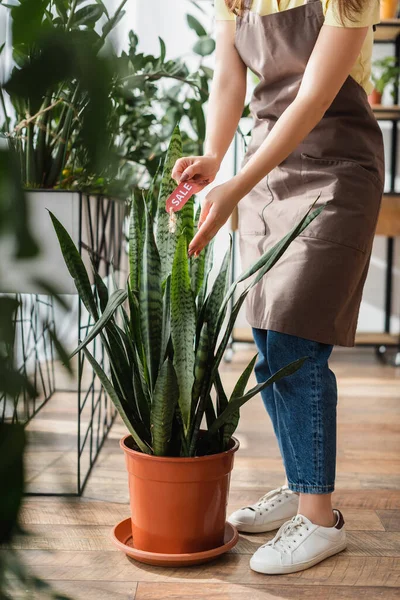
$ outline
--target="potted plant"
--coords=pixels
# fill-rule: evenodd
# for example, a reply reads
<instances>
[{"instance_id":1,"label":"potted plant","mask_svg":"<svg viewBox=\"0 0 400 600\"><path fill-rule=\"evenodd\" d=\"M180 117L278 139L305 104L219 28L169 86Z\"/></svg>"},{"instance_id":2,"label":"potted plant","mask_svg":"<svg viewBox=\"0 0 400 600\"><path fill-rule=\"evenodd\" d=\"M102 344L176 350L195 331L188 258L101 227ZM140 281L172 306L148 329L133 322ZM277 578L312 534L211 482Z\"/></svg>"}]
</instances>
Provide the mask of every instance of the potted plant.
<instances>
[{"instance_id":1,"label":"potted plant","mask_svg":"<svg viewBox=\"0 0 400 600\"><path fill-rule=\"evenodd\" d=\"M166 199L176 186L170 175L174 163L181 155L181 137L176 127L166 157L159 196L155 199L151 191L138 203L132 203L129 240L130 272L126 290L108 289L95 272L95 290L90 287L88 274L70 236L55 216L51 215L63 255L81 298L95 323L87 337L74 352L82 350L120 414L128 430L121 442L128 469L132 519L127 521L133 538L134 557L145 562L167 564L177 559L187 561L189 557L198 553L202 561L214 550L224 547L227 494L234 455L239 445L233 436L239 420L240 407L263 389L300 368L305 357L279 371L267 381L245 391L256 360L256 355L239 378L230 397L225 394L219 373L219 367L240 309L249 291L280 258L290 244L320 212L323 206L308 212L297 226L230 285L231 248L227 251L214 283L210 285L209 276L213 261L211 244L196 258L188 258L187 251L199 213L192 198L175 217L172 229L165 207ZM111 378L107 377L91 353L89 344L99 335L110 362ZM229 313L230 303L239 282L245 282L245 286Z\"/></svg>"},{"instance_id":2,"label":"potted plant","mask_svg":"<svg viewBox=\"0 0 400 600\"><path fill-rule=\"evenodd\" d=\"M76 148L80 148L88 170L95 172L107 165L115 171L116 165L107 118L111 108L110 93L112 78L108 56L98 54L105 44L108 36L123 14L123 0L113 15L109 15L101 0L96 4L82 7L76 0L46 1L33 3L29 0L20 0L7 6L12 22L12 51L13 67L9 77L0 90L1 105L4 116L1 126L1 136L20 163L22 183L27 191L27 217L31 228L42 242L42 252L38 259L27 261L13 261L12 239L4 239L1 243L1 253L6 264L4 289L9 292L39 293L35 280L42 277L43 272L52 271L54 289L62 293L71 293L73 289L65 265L56 258L58 253L54 251L57 240L48 221L46 209L51 207L61 220L69 224L75 242L88 248L93 244L92 233L103 225L95 219L97 214L114 213L102 235L108 241L120 224L118 234L121 238L125 206L113 195L98 197L77 187L61 191L60 181L66 176L68 162L75 160ZM95 31L101 20L104 24L100 35ZM3 45L0 51L6 53L9 49Z\"/></svg>"},{"instance_id":3,"label":"potted plant","mask_svg":"<svg viewBox=\"0 0 400 600\"><path fill-rule=\"evenodd\" d=\"M73 287L69 275L54 249L57 241L47 218L46 208L50 208L68 228L76 244L86 248L92 246L91 231L103 228L101 223L91 221L97 214L116 212L108 221L118 222L121 236L124 200L148 185L154 175L174 126L182 115L188 115L191 124L190 133L185 135L185 151L189 154L201 150L204 134L203 104L207 99L212 70L202 65L203 55L213 51L212 43L201 24L192 15L188 16L188 24L196 30L200 38L193 50L201 59L193 75L181 59L167 60L165 44L160 38L160 55L142 54L138 48L138 37L130 30L128 50L118 55L110 49L109 36L124 15L125 0L121 0L114 14L109 13L102 0L89 4L74 0L45 0L33 8L31 0L18 0L8 6L12 24L12 55L14 66L8 80L0 90L1 109L4 114L0 129L2 135L21 162L21 179L28 190L27 201L31 227L43 241L40 260L12 262L13 249L10 240L3 240L1 246L2 260L7 262L5 289L15 292L37 292L34 280L45 270L53 271L55 288L60 292L73 293ZM111 232L106 228L106 246L110 247ZM161 79L168 83L168 89L162 89ZM3 45L0 50L4 55L9 49Z\"/></svg>"},{"instance_id":4,"label":"potted plant","mask_svg":"<svg viewBox=\"0 0 400 600\"><path fill-rule=\"evenodd\" d=\"M381 104L383 92L388 85L392 85L392 89L391 93L394 103L395 101L395 88L398 84L398 80L400 73L400 69L396 57L389 56L382 59L377 60L373 62L371 78L374 85L374 90L369 96L369 100L371 104Z\"/></svg>"}]
</instances>

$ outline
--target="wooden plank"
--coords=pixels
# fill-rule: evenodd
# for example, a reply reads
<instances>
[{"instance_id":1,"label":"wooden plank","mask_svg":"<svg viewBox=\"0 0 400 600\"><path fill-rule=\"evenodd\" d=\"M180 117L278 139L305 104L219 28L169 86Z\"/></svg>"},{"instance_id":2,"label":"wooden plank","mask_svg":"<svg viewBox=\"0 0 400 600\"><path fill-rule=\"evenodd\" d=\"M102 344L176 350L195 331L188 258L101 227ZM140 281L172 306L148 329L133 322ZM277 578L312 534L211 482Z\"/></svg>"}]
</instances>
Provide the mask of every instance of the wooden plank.
<instances>
[{"instance_id":1,"label":"wooden plank","mask_svg":"<svg viewBox=\"0 0 400 600\"><path fill-rule=\"evenodd\" d=\"M373 104L371 106L377 119L380 120L396 120L400 118L400 108L396 105L387 105Z\"/></svg>"},{"instance_id":2,"label":"wooden plank","mask_svg":"<svg viewBox=\"0 0 400 600\"><path fill-rule=\"evenodd\" d=\"M58 581L48 581L55 592L62 593L72 600L135 600L136 597L137 583L133 582L122 583L111 581ZM22 590L18 593L14 592L13 596L13 600L27 600L27 594L25 590ZM43 595L32 597L28 600L45 600Z\"/></svg>"},{"instance_id":3,"label":"wooden plank","mask_svg":"<svg viewBox=\"0 0 400 600\"><path fill-rule=\"evenodd\" d=\"M67 503L64 498L51 499L45 498L41 499L33 498L27 498L24 503L21 514L21 523L28 527L31 525L102 525L113 526L120 520L128 516L130 510L128 504L109 503L88 500L83 498L77 498L69 499Z\"/></svg>"},{"instance_id":4,"label":"wooden plank","mask_svg":"<svg viewBox=\"0 0 400 600\"><path fill-rule=\"evenodd\" d=\"M145 583L141 582L138 586L135 600L243 600L247 597L251 600L366 600L398 600L398 590L381 587L364 588L360 587L355 588L346 586L336 588L333 590L328 587L318 586L298 586L294 587L287 585L272 584L246 585L221 583L217 584L199 583Z\"/></svg>"},{"instance_id":5,"label":"wooden plank","mask_svg":"<svg viewBox=\"0 0 400 600\"><path fill-rule=\"evenodd\" d=\"M384 195L383 197L376 231L377 235L382 235L390 237L395 237L400 236L400 195ZM398 335L397 340L394 341L398 343Z\"/></svg>"},{"instance_id":6,"label":"wooden plank","mask_svg":"<svg viewBox=\"0 0 400 600\"><path fill-rule=\"evenodd\" d=\"M396 532L400 532L400 510L377 510L376 512L386 531Z\"/></svg>"},{"instance_id":7,"label":"wooden plank","mask_svg":"<svg viewBox=\"0 0 400 600\"><path fill-rule=\"evenodd\" d=\"M374 41L395 41L396 37L400 34L400 19L387 19L378 23L374 35Z\"/></svg>"},{"instance_id":8,"label":"wooden plank","mask_svg":"<svg viewBox=\"0 0 400 600\"><path fill-rule=\"evenodd\" d=\"M218 583L222 580L227 583L251 584L276 582L276 576L266 576L255 573L249 569L249 555L229 553L212 563L188 568L167 568L146 566L129 559L119 552L80 551L61 551L21 550L20 554L24 561L46 580L104 581L131 582L151 581L156 582L177 582ZM350 556L346 551L338 555L329 558L308 570L288 575L279 575L280 584L301 585L311 584L325 586L353 586L400 587L400 561L395 557Z\"/></svg>"},{"instance_id":9,"label":"wooden plank","mask_svg":"<svg viewBox=\"0 0 400 600\"><path fill-rule=\"evenodd\" d=\"M14 538L13 546L18 549L40 550L91 551L117 551L111 541L111 526L94 525L31 525L24 529L30 534ZM360 555L381 556L400 556L400 533L386 531L376 515L374 520L368 520L368 512L364 511L366 513L364 521L362 511L359 520L354 520L354 529L353 523L346 513L346 525L349 537L349 554L356 556ZM242 534L237 545L231 552L238 554L253 554L258 547L272 538L275 532L268 533L252 535ZM375 514L373 510L369 514Z\"/></svg>"}]
</instances>

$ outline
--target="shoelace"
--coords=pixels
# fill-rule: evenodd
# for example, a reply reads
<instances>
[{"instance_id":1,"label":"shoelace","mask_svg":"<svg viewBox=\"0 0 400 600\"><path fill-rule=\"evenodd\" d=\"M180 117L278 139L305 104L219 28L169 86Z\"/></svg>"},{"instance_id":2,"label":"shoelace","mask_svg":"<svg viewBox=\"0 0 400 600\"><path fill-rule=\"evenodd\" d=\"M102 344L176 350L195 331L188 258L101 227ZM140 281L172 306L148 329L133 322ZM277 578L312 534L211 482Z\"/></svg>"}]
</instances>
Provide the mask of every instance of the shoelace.
<instances>
[{"instance_id":1,"label":"shoelace","mask_svg":"<svg viewBox=\"0 0 400 600\"><path fill-rule=\"evenodd\" d=\"M272 490L261 497L257 503L257 506L261 506L268 503L274 498L282 494L286 494L286 496L288 496L287 492L287 488L284 488L283 486L275 490Z\"/></svg>"},{"instance_id":2,"label":"shoelace","mask_svg":"<svg viewBox=\"0 0 400 600\"><path fill-rule=\"evenodd\" d=\"M291 543L297 543L297 536L303 537L301 530L304 526L308 531L308 527L304 521L301 515L297 515L291 519L291 520L284 524L282 526L278 531L275 537L266 544L264 544L264 547L269 545L273 547L277 546L278 549L282 549L285 553L292 549Z\"/></svg>"},{"instance_id":3,"label":"shoelace","mask_svg":"<svg viewBox=\"0 0 400 600\"><path fill-rule=\"evenodd\" d=\"M288 487L282 486L279 488L266 493L265 495L261 497L255 505L251 506L243 507L245 509L257 510L253 507L255 506L259 508L262 507L269 511L267 504L271 504L272 508L274 505L272 501L275 499L275 501L279 502L283 501L277 497L281 495L285 494L288 498Z\"/></svg>"}]
</instances>

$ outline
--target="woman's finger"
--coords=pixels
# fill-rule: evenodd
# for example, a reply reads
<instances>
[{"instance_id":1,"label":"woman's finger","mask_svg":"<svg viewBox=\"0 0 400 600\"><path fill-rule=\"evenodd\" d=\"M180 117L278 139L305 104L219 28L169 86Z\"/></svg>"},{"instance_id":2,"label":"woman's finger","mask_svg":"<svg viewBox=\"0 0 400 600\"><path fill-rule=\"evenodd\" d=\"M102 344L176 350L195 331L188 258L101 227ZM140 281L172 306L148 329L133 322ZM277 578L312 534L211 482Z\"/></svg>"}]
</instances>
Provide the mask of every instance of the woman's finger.
<instances>
[{"instance_id":1,"label":"woman's finger","mask_svg":"<svg viewBox=\"0 0 400 600\"><path fill-rule=\"evenodd\" d=\"M181 182L187 181L195 177L196 176L194 175L201 174L202 167L200 162L196 161L185 169L182 174L180 179L180 183Z\"/></svg>"},{"instance_id":2,"label":"woman's finger","mask_svg":"<svg viewBox=\"0 0 400 600\"><path fill-rule=\"evenodd\" d=\"M201 211L198 224L198 230L203 225L209 214L212 204L206 197L203 202L201 206Z\"/></svg>"},{"instance_id":3,"label":"woman's finger","mask_svg":"<svg viewBox=\"0 0 400 600\"><path fill-rule=\"evenodd\" d=\"M173 179L179 183L183 172L191 163L189 159L191 157L185 157L178 159L175 163L171 176Z\"/></svg>"},{"instance_id":4,"label":"woman's finger","mask_svg":"<svg viewBox=\"0 0 400 600\"><path fill-rule=\"evenodd\" d=\"M202 226L194 237L189 246L189 256L198 255L204 248L212 239L216 234L220 228L220 226L215 220L215 219L209 216L205 221Z\"/></svg>"}]
</instances>

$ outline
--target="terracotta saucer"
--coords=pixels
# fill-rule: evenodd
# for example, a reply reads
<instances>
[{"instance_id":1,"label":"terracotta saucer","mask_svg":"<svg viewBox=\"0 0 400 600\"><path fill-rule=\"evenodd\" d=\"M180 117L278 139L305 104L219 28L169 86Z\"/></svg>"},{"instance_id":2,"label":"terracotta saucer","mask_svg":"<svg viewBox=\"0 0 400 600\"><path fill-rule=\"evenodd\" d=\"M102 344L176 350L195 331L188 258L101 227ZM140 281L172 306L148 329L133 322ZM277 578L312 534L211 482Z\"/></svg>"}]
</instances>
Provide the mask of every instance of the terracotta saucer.
<instances>
[{"instance_id":1,"label":"terracotta saucer","mask_svg":"<svg viewBox=\"0 0 400 600\"><path fill-rule=\"evenodd\" d=\"M224 544L219 547L209 550L195 553L177 554L154 553L140 550L134 548L132 542L131 519L127 518L116 525L112 531L112 540L116 547L122 551L128 556L142 563L158 566L175 566L173 567L195 565L210 561L226 552L235 546L238 540L239 536L236 528L227 522L225 526L225 531Z\"/></svg>"}]
</instances>

